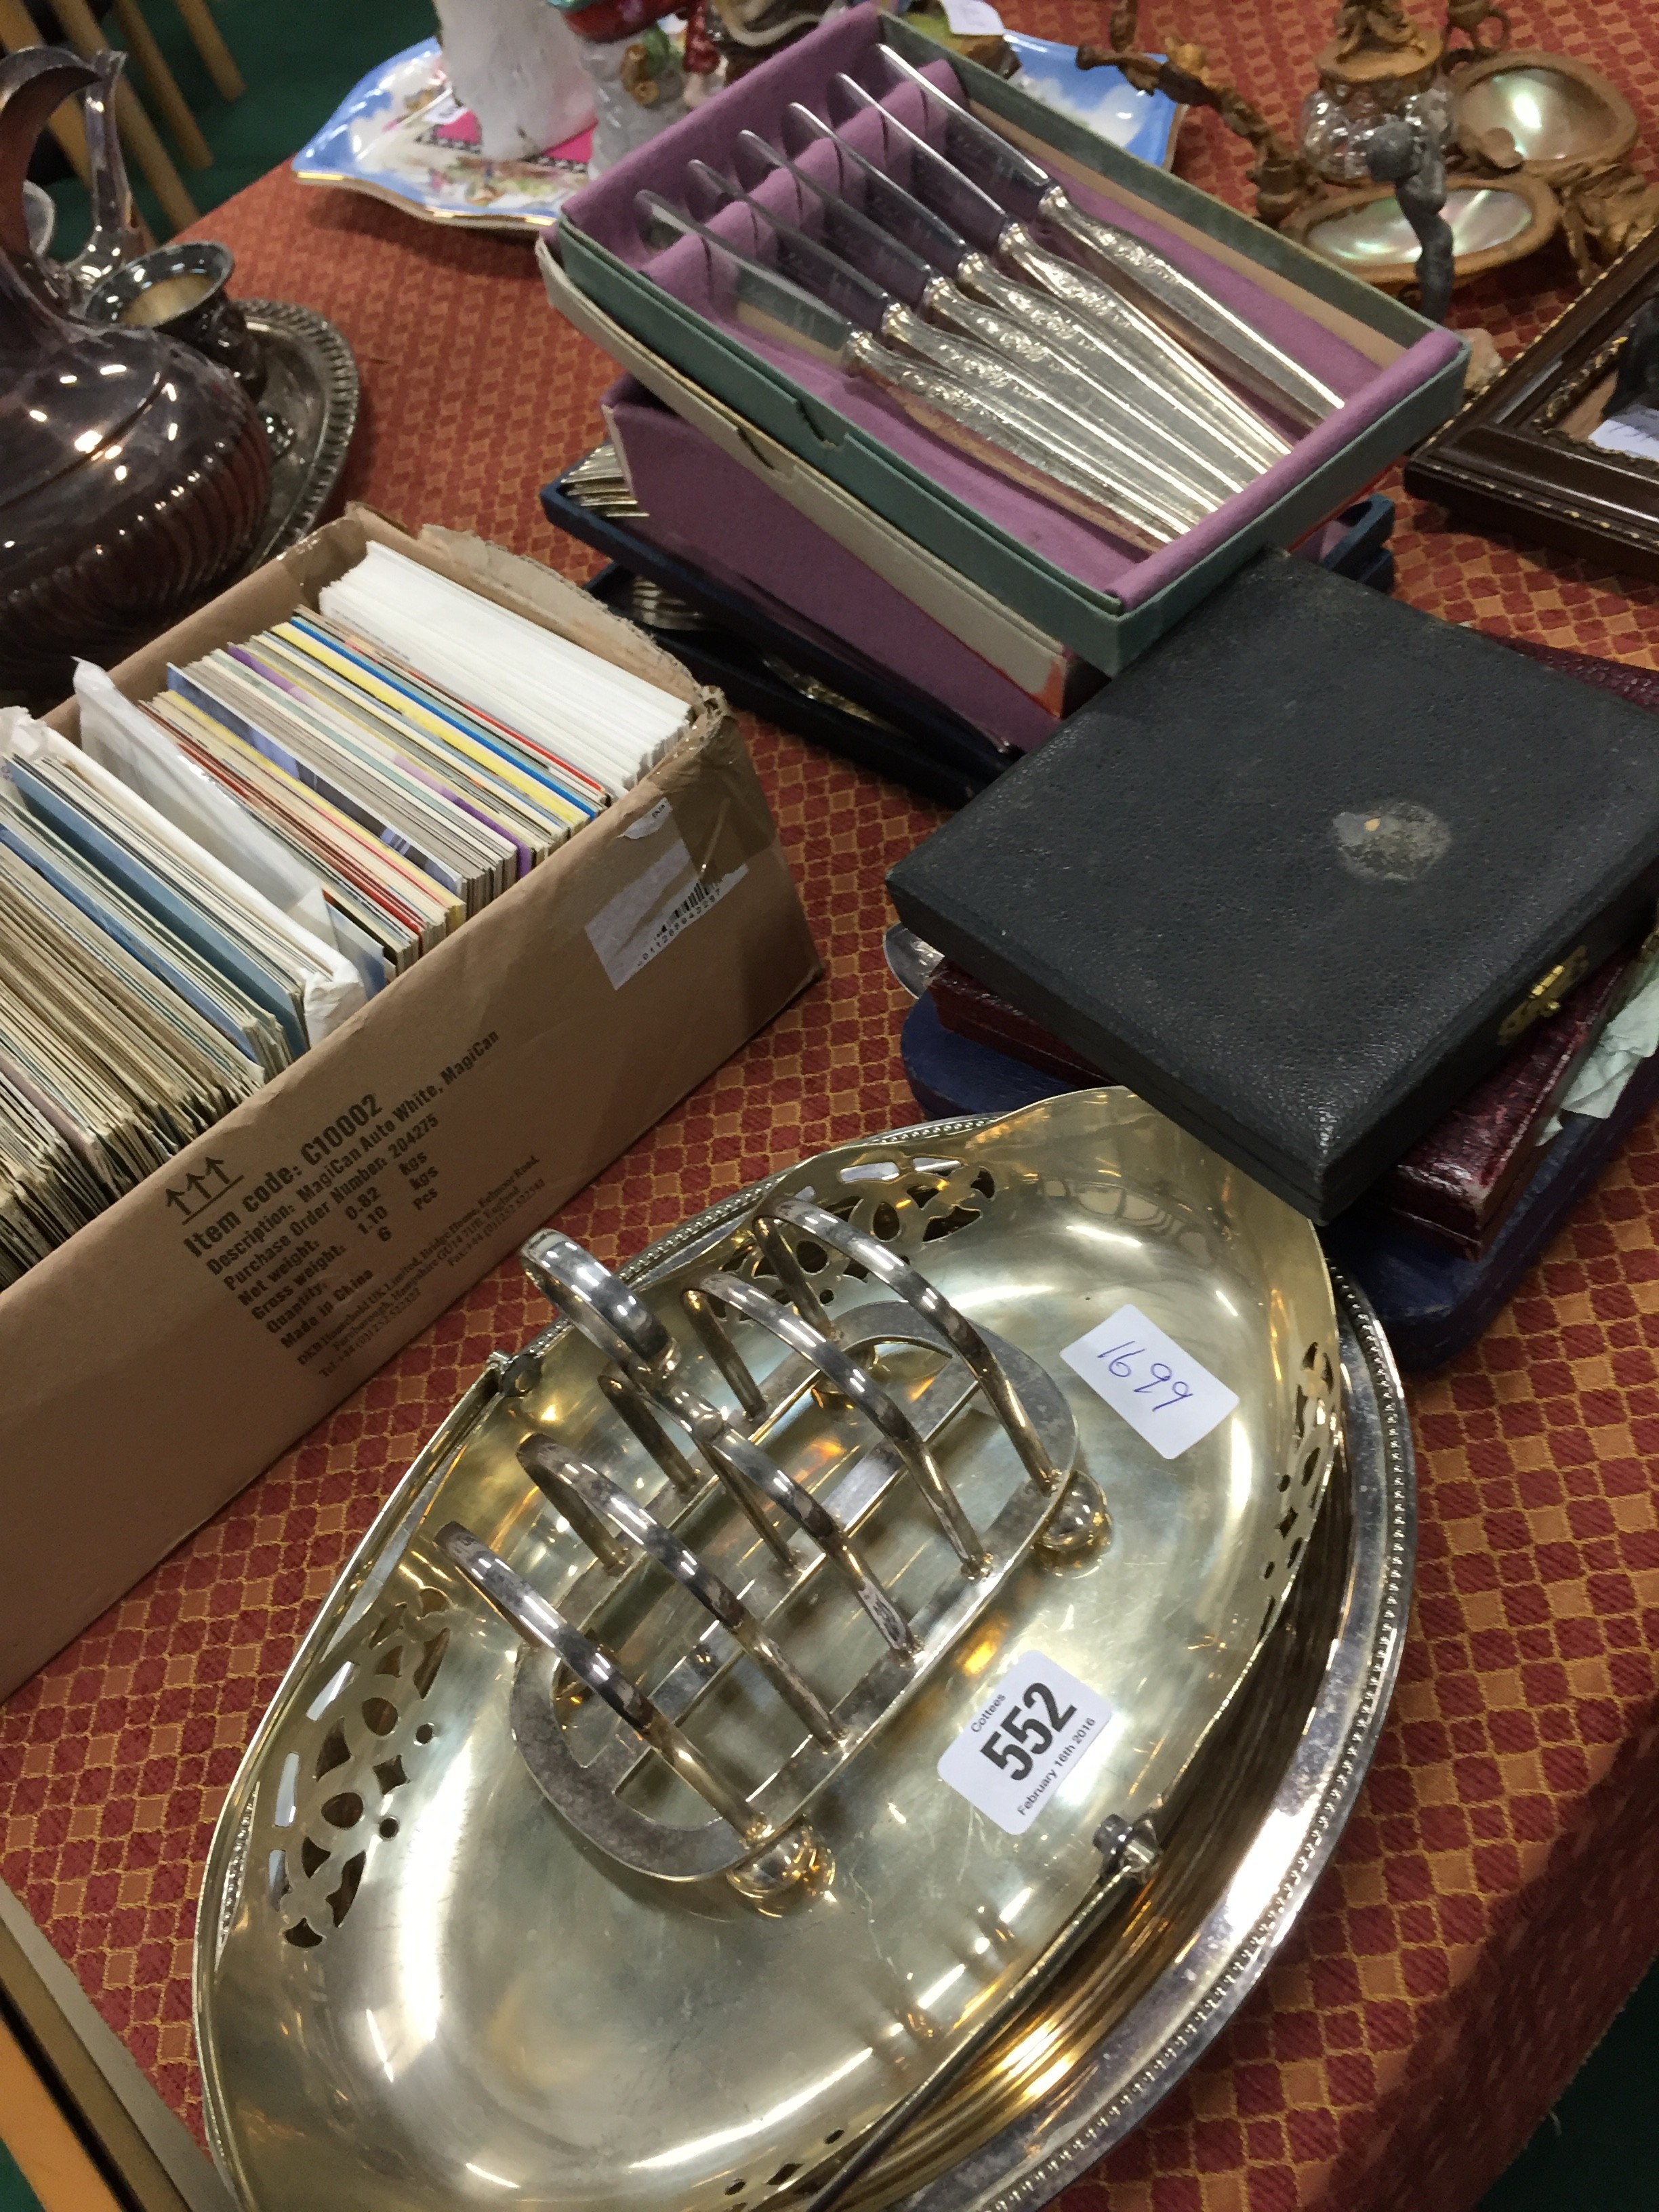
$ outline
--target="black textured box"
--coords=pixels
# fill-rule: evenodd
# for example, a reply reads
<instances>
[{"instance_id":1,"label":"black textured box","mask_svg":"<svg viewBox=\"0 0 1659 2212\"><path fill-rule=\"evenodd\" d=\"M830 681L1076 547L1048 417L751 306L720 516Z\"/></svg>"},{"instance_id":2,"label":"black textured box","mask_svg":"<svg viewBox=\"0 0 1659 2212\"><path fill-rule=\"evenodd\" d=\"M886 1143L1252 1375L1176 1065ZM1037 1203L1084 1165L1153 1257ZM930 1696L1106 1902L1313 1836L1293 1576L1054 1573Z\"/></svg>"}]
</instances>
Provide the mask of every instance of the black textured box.
<instances>
[{"instance_id":1,"label":"black textured box","mask_svg":"<svg viewBox=\"0 0 1659 2212\"><path fill-rule=\"evenodd\" d=\"M1389 1167L1524 1034L1531 995L1560 967L1540 1010L1650 919L1659 885L1659 717L1304 562L1270 552L1231 580L1051 738L897 866L888 878L899 917L961 965L1317 1220L1329 1219Z\"/></svg>"}]
</instances>

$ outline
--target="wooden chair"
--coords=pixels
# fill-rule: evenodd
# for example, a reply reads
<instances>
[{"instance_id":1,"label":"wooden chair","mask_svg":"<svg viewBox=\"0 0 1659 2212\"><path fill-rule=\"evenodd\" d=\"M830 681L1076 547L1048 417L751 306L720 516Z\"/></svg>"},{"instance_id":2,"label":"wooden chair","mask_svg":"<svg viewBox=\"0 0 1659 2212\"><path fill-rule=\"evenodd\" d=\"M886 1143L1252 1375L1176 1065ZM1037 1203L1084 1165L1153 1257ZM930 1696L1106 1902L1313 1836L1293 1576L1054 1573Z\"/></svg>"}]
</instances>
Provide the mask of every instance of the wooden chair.
<instances>
[{"instance_id":1,"label":"wooden chair","mask_svg":"<svg viewBox=\"0 0 1659 2212\"><path fill-rule=\"evenodd\" d=\"M209 167L212 155L140 6L140 0L113 0L113 11L126 46L187 165ZM122 137L173 230L195 222L198 211L158 132L132 86L124 79L117 89L117 113ZM207 0L175 0L180 14L220 94L228 99L241 96L246 85L209 10ZM66 41L88 57L109 46L88 0L50 0ZM0 49L10 52L44 42L24 0L0 0ZM67 103L48 127L83 182L89 173L84 134L77 110Z\"/></svg>"},{"instance_id":2,"label":"wooden chair","mask_svg":"<svg viewBox=\"0 0 1659 2212\"><path fill-rule=\"evenodd\" d=\"M213 18L207 0L174 0L179 10L220 95L227 100L239 98L245 91L245 82ZM136 17L138 11L135 0L131 11Z\"/></svg>"},{"instance_id":3,"label":"wooden chair","mask_svg":"<svg viewBox=\"0 0 1659 2212\"><path fill-rule=\"evenodd\" d=\"M65 102L52 117L47 126L82 184L90 185L90 165L84 129L78 107L74 101ZM0 50L11 53L43 42L23 0L0 0Z\"/></svg>"},{"instance_id":4,"label":"wooden chair","mask_svg":"<svg viewBox=\"0 0 1659 2212\"><path fill-rule=\"evenodd\" d=\"M143 74L149 93L171 131L186 161L198 168L210 166L211 155L137 0L113 0L113 10L126 45ZM220 95L229 100L241 96L246 87L205 0L176 0L178 9ZM70 0L76 10L89 13L85 0ZM51 0L61 18L64 13L64 0Z\"/></svg>"}]
</instances>

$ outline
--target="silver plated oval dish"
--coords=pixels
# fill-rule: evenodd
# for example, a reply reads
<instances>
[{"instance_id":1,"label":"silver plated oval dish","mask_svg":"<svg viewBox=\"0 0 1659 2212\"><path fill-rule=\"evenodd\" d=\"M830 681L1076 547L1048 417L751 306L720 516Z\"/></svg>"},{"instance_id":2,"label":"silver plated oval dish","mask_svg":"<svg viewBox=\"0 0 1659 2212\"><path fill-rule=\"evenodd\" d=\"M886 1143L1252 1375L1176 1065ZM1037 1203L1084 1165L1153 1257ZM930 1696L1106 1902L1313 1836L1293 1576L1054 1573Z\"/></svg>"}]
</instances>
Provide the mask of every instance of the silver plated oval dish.
<instances>
[{"instance_id":1,"label":"silver plated oval dish","mask_svg":"<svg viewBox=\"0 0 1659 2212\"><path fill-rule=\"evenodd\" d=\"M903 2204L904 2212L1035 2212L1129 2134L1213 2042L1258 1984L1330 1858L1363 1785L1397 1675L1410 1601L1416 1525L1413 1456L1407 1408L1388 1343L1360 1292L1336 1275L1345 1401L1343 1450L1333 1490L1289 1604L1170 1819L1161 1860L1127 1918L1033 2013L1010 2025L975 2074L909 2131L860 2204Z\"/></svg>"},{"instance_id":2,"label":"silver plated oval dish","mask_svg":"<svg viewBox=\"0 0 1659 2212\"><path fill-rule=\"evenodd\" d=\"M1346 1816L1388 1697L1409 1566L1409 1449L1381 1340L1346 1294L1341 1316L1310 1225L1125 1091L1074 1093L994 1122L934 1124L824 1153L684 1225L615 1277L553 1231L531 1240L525 1261L562 1317L528 1352L495 1357L402 1483L322 1610L233 1784L210 1856L198 1941L198 2027L215 2149L248 2204L268 2212L343 2194L364 2209L491 2204L694 2212L762 2200L823 2209L916 2193L944 2212L1015 2189L1038 2203L1163 2093L1259 1972Z\"/></svg>"},{"instance_id":3,"label":"silver plated oval dish","mask_svg":"<svg viewBox=\"0 0 1659 2212\"><path fill-rule=\"evenodd\" d=\"M1504 169L1523 164L1534 175L1564 181L1597 166L1607 166L1628 154L1638 137L1638 122L1627 100L1604 76L1577 58L1525 48L1485 56L1459 71L1455 80L1455 129L1464 153Z\"/></svg>"},{"instance_id":4,"label":"silver plated oval dish","mask_svg":"<svg viewBox=\"0 0 1659 2212\"><path fill-rule=\"evenodd\" d=\"M1416 281L1419 242L1388 185L1374 185L1316 200L1291 216L1284 225L1285 234L1342 269L1384 289L1401 289ZM1453 232L1455 278L1459 283L1537 251L1553 234L1560 218L1559 204L1549 186L1538 177L1519 172L1498 179L1450 179L1443 212Z\"/></svg>"}]
</instances>

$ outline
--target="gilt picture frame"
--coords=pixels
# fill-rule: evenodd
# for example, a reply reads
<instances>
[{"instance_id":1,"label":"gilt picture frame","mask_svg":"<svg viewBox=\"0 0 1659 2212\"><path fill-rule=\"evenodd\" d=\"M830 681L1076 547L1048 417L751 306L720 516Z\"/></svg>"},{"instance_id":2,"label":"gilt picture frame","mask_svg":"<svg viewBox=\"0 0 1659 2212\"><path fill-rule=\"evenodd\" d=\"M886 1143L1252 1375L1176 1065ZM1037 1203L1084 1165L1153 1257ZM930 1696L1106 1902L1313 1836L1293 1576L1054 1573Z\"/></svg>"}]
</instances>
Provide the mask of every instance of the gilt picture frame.
<instances>
[{"instance_id":1,"label":"gilt picture frame","mask_svg":"<svg viewBox=\"0 0 1659 2212\"><path fill-rule=\"evenodd\" d=\"M1659 232L1623 255L1483 392L1474 398L1407 462L1404 481L1409 493L1442 505L1454 520L1480 531L1508 532L1634 575L1659 580L1659 460L1599 449L1588 440L1601 422L1616 377L1619 355L1632 317L1659 289Z\"/></svg>"}]
</instances>

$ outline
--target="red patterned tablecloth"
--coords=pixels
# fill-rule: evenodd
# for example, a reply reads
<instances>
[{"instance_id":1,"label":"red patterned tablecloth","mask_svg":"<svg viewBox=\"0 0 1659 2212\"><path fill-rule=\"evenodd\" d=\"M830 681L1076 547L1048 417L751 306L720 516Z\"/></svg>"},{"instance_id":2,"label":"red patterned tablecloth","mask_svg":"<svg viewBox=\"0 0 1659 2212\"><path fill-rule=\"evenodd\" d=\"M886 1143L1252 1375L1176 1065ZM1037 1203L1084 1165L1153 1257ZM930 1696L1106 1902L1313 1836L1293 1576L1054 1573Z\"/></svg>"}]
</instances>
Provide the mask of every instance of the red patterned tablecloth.
<instances>
[{"instance_id":1,"label":"red patterned tablecloth","mask_svg":"<svg viewBox=\"0 0 1659 2212\"><path fill-rule=\"evenodd\" d=\"M1220 2042L1143 2128L1067 2195L1068 2212L1463 2212L1512 2156L1659 1948L1659 1856L1647 1844L1655 1789L1659 1534L1647 1457L1659 1446L1659 1133L1650 1121L1479 1348L1413 1394L1423 1502L1418 1595L1401 1685L1370 1778L1333 1865L1264 1984ZM239 1755L307 1623L380 1500L492 1347L524 1341L544 1319L513 1266L501 1267L0 1710L0 1869L178 2111L199 2119L188 2005L193 1905L211 1825ZM306 191L277 173L217 212L206 227L236 249L240 290L307 301L335 319L358 352L368 403L347 488L411 526L441 520L587 574L592 556L544 527L535 488L594 441L608 364L547 310L526 250L514 242L441 233L369 200ZM880 959L884 872L938 817L897 790L757 725L750 734L827 964L824 979L562 1213L561 1224L613 1262L719 1194L813 1149L915 1116L896 1053L901 1000ZM1460 532L1404 501L1396 539L1401 595L1439 614L1654 664L1654 591ZM1322 0L1146 0L1146 33L1204 40L1224 73L1279 118L1292 117L1331 14ZM1659 159L1659 22L1644 0L1533 0L1515 9L1515 40L1583 56L1626 90ZM1454 320L1485 323L1510 352L1567 303L1567 267L1559 249L1459 295ZM1188 122L1178 167L1243 205L1243 152L1208 114ZM1024 0L1022 27L1075 40L1102 29L1089 0Z\"/></svg>"}]
</instances>

